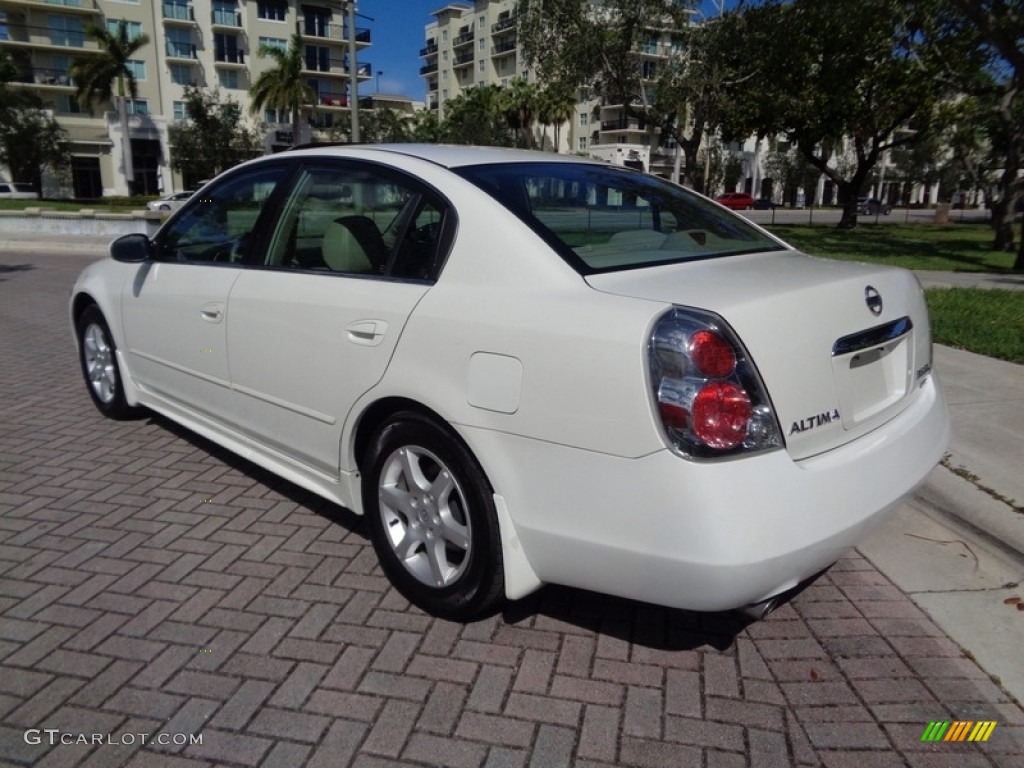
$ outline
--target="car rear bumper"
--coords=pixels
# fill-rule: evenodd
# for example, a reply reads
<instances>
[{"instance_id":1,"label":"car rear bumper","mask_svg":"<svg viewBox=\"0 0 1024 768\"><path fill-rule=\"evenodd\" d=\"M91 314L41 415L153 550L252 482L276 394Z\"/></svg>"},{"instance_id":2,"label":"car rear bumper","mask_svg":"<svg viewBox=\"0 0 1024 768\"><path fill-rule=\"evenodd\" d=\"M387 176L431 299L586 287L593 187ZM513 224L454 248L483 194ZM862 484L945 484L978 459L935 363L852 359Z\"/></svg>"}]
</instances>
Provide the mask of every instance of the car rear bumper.
<instances>
[{"instance_id":1,"label":"car rear bumper","mask_svg":"<svg viewBox=\"0 0 1024 768\"><path fill-rule=\"evenodd\" d=\"M638 459L625 459L489 431L469 430L466 438L483 462L497 493L503 494L523 552L540 581L567 585L673 607L706 611L727 610L762 601L792 587L835 562L916 487L941 458L948 441L948 418L940 389L932 376L923 383L913 404L882 427L841 447L795 463L784 450L750 458L707 463L689 462L666 450Z\"/></svg>"}]
</instances>

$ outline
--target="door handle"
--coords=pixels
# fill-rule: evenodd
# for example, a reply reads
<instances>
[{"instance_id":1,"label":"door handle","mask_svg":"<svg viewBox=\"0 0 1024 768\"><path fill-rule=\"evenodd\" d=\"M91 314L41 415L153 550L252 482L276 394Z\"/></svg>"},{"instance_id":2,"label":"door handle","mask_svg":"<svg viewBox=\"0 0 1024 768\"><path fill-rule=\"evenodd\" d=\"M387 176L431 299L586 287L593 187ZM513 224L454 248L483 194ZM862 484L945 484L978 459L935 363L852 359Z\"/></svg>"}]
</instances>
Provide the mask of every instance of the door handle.
<instances>
[{"instance_id":1,"label":"door handle","mask_svg":"<svg viewBox=\"0 0 1024 768\"><path fill-rule=\"evenodd\" d=\"M388 325L385 321L375 320L360 320L349 324L346 328L349 341L359 345L370 346L375 346L381 343L386 333Z\"/></svg>"},{"instance_id":2,"label":"door handle","mask_svg":"<svg viewBox=\"0 0 1024 768\"><path fill-rule=\"evenodd\" d=\"M223 318L223 312L224 308L223 304L217 303L210 303L203 306L200 310L200 315L203 320L212 323L220 323Z\"/></svg>"}]
</instances>

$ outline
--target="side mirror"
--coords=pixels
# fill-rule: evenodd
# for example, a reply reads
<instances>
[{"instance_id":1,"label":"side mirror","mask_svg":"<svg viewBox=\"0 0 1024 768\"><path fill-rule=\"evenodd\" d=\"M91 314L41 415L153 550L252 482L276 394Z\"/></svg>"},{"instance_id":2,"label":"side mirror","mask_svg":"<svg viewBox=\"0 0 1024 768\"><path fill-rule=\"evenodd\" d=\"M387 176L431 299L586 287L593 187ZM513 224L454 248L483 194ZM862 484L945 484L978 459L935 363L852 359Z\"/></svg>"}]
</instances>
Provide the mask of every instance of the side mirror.
<instances>
[{"instance_id":1,"label":"side mirror","mask_svg":"<svg viewBox=\"0 0 1024 768\"><path fill-rule=\"evenodd\" d=\"M118 238L110 244L110 256L115 260L120 262L137 263L149 260L152 255L152 244L147 235L139 233L133 233Z\"/></svg>"}]
</instances>

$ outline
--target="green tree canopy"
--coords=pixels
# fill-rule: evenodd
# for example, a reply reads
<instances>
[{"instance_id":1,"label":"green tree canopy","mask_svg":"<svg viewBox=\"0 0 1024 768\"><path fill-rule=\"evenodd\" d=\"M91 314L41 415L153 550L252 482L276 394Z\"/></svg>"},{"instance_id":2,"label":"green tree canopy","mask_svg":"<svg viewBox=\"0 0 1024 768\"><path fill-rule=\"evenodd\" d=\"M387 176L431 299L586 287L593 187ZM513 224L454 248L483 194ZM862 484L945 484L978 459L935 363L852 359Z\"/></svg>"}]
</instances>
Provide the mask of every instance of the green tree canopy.
<instances>
[{"instance_id":1,"label":"green tree canopy","mask_svg":"<svg viewBox=\"0 0 1024 768\"><path fill-rule=\"evenodd\" d=\"M864 0L843 4L841 13L833 0L771 0L761 5L742 9L736 29L742 32L748 50L757 51L755 75L733 86L732 109L724 116L723 133L728 139L754 135L785 135L811 164L836 184L845 205L840 227L856 225L856 198L862 193L871 172L887 149L920 141L938 128L938 106L948 94L936 80L937 71L914 53L914 44L921 31L921 20L909 11L904 0ZM848 169L843 169L843 159L849 153Z\"/></svg>"},{"instance_id":2,"label":"green tree canopy","mask_svg":"<svg viewBox=\"0 0 1024 768\"><path fill-rule=\"evenodd\" d=\"M218 90L187 86L184 95L187 120L171 126L169 130L170 144L170 167L190 178L209 178L245 160L250 159L262 153L262 132L245 123L240 105L232 99L223 100Z\"/></svg>"},{"instance_id":3,"label":"green tree canopy","mask_svg":"<svg viewBox=\"0 0 1024 768\"><path fill-rule=\"evenodd\" d=\"M18 74L6 51L0 50L0 164L7 166L13 181L32 184L39 194L42 189L42 175L47 169L61 175L67 170L70 160L65 133L53 118L44 111L44 104L34 92L10 84Z\"/></svg>"},{"instance_id":4,"label":"green tree canopy","mask_svg":"<svg viewBox=\"0 0 1024 768\"><path fill-rule=\"evenodd\" d=\"M974 124L959 131L961 140L972 135L976 148L987 145L999 173L995 193L990 200L995 232L994 247L999 250L1014 250L1013 216L1016 202L1024 193L1024 86L1024 8L1019 0L907 0L907 5L923 19L923 31L918 51L922 59L939 69L945 79L971 100L976 119ZM1024 272L1024 227L1023 223L1014 269ZM963 151L962 143L955 149Z\"/></svg>"}]
</instances>

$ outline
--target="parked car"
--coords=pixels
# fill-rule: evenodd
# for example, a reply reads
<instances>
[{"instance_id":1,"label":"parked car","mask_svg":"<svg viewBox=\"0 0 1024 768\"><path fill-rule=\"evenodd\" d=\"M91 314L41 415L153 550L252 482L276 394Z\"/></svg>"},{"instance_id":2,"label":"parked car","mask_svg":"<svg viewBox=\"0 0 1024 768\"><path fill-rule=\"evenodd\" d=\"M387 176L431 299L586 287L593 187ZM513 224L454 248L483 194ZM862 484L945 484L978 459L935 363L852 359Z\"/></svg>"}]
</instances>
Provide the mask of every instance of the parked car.
<instances>
[{"instance_id":1,"label":"parked car","mask_svg":"<svg viewBox=\"0 0 1024 768\"><path fill-rule=\"evenodd\" d=\"M756 210L773 210L777 205L769 198L759 198L753 202L753 208Z\"/></svg>"},{"instance_id":2,"label":"parked car","mask_svg":"<svg viewBox=\"0 0 1024 768\"><path fill-rule=\"evenodd\" d=\"M298 149L247 162L221 175L150 237L129 234L112 243L110 257L86 268L71 291L70 316L87 391L101 413L120 420L149 408L297 484L364 516L383 570L409 601L439 616L469 620L551 582L679 608L713 611L746 607L760 615L783 593L830 566L915 487L944 454L949 422L932 366L928 313L918 282L907 270L809 258L757 226L696 194L649 175L569 156L495 148L395 145Z\"/></svg>"},{"instance_id":3,"label":"parked car","mask_svg":"<svg viewBox=\"0 0 1024 768\"><path fill-rule=\"evenodd\" d=\"M746 193L736 192L732 192L722 194L715 198L715 201L733 210L751 210L754 206L754 200L752 196Z\"/></svg>"},{"instance_id":4,"label":"parked car","mask_svg":"<svg viewBox=\"0 0 1024 768\"><path fill-rule=\"evenodd\" d=\"M862 197L858 199L857 210L858 214L867 215L875 215L879 213L883 215L887 215L891 214L892 208L890 205L882 203L881 199Z\"/></svg>"},{"instance_id":5,"label":"parked car","mask_svg":"<svg viewBox=\"0 0 1024 768\"><path fill-rule=\"evenodd\" d=\"M147 203L147 209L154 211L174 211L181 207L195 194L195 190L179 192Z\"/></svg>"},{"instance_id":6,"label":"parked car","mask_svg":"<svg viewBox=\"0 0 1024 768\"><path fill-rule=\"evenodd\" d=\"M8 182L0 182L0 199L37 199L38 196L31 184Z\"/></svg>"}]
</instances>

